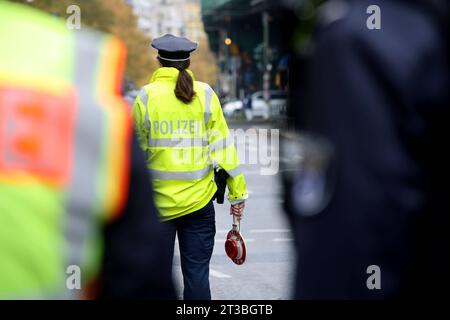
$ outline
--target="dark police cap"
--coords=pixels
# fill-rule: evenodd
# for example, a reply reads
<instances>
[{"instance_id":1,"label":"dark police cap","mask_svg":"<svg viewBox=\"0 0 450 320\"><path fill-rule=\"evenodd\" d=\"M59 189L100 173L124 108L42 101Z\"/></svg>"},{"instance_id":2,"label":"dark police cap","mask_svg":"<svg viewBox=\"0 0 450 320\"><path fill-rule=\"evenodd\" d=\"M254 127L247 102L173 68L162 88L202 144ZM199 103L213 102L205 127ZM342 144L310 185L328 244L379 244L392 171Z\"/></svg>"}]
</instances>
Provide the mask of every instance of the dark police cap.
<instances>
[{"instance_id":1,"label":"dark police cap","mask_svg":"<svg viewBox=\"0 0 450 320\"><path fill-rule=\"evenodd\" d=\"M157 49L160 58L165 60L174 61L184 61L189 59L191 52L197 49L197 43L191 41L186 38L182 37L178 37L171 34L167 34L163 36L155 39L154 39L151 44L153 48Z\"/></svg>"}]
</instances>

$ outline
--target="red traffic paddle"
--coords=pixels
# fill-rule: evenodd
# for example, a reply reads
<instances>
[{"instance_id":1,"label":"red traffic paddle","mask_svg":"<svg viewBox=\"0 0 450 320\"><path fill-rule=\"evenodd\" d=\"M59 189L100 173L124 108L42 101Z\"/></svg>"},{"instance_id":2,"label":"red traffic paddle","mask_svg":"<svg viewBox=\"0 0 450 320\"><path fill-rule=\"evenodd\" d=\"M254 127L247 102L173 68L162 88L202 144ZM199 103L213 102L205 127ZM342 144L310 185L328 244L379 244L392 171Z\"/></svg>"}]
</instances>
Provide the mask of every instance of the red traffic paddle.
<instances>
[{"instance_id":1,"label":"red traffic paddle","mask_svg":"<svg viewBox=\"0 0 450 320\"><path fill-rule=\"evenodd\" d=\"M233 224L232 228L227 235L227 239L225 243L225 251L228 256L235 264L240 265L244 263L246 258L246 248L244 240L240 233L240 221L233 214Z\"/></svg>"}]
</instances>

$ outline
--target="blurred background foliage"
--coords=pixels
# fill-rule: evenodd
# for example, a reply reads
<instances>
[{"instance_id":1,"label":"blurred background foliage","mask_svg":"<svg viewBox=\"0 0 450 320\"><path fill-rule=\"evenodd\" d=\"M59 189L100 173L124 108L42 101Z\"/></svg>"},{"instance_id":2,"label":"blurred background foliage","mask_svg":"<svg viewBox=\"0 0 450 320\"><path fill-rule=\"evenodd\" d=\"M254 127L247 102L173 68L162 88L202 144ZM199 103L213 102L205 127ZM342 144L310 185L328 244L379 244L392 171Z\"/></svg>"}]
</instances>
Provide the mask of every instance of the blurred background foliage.
<instances>
[{"instance_id":1,"label":"blurred background foliage","mask_svg":"<svg viewBox=\"0 0 450 320\"><path fill-rule=\"evenodd\" d=\"M127 83L134 83L138 88L148 83L152 72L160 66L156 59L156 52L150 46L151 39L148 37L138 28L137 23L138 18L129 5L123 0L36 0L32 1L22 0L11 0L12 2L23 3L42 10L67 20L70 15L66 9L71 5L76 5L80 7L81 11L81 24L100 31L113 34L122 40L126 45L128 54L127 58L125 79ZM194 55L192 61L192 69L198 80L214 84L216 80L216 74L217 70L213 54L209 51L209 47L207 43L199 43L199 49Z\"/></svg>"},{"instance_id":2,"label":"blurred background foliage","mask_svg":"<svg viewBox=\"0 0 450 320\"><path fill-rule=\"evenodd\" d=\"M294 12L297 18L297 25L293 31L292 44L293 48L292 48L295 53L302 54L309 47L311 39L313 32L316 27L319 18L320 12L327 0L305 0L301 1L295 0L285 0L284 2L287 7Z\"/></svg>"},{"instance_id":3,"label":"blurred background foliage","mask_svg":"<svg viewBox=\"0 0 450 320\"><path fill-rule=\"evenodd\" d=\"M218 77L218 69L216 59L214 55L211 51L206 37L204 41L200 41L198 48L191 56L191 64L190 68L193 72L196 78L196 80L205 82L213 86L216 82Z\"/></svg>"}]
</instances>

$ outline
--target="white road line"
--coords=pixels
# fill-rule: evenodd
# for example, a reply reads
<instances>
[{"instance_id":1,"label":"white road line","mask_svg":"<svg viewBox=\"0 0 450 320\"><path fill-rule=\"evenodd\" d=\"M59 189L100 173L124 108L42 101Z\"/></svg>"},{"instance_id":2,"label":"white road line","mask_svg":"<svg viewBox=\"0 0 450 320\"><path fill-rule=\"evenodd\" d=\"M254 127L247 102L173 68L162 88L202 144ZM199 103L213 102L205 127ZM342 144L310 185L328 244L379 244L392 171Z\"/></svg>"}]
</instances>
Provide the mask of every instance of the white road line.
<instances>
[{"instance_id":1,"label":"white road line","mask_svg":"<svg viewBox=\"0 0 450 320\"><path fill-rule=\"evenodd\" d=\"M261 175L261 171L259 170L245 170L243 171L244 175Z\"/></svg>"},{"instance_id":2,"label":"white road line","mask_svg":"<svg viewBox=\"0 0 450 320\"><path fill-rule=\"evenodd\" d=\"M218 271L213 269L210 269L210 275L217 278L231 278L231 276Z\"/></svg>"},{"instance_id":3,"label":"white road line","mask_svg":"<svg viewBox=\"0 0 450 320\"><path fill-rule=\"evenodd\" d=\"M293 239L289 238L275 238L271 240L274 242L284 242L293 241Z\"/></svg>"},{"instance_id":4,"label":"white road line","mask_svg":"<svg viewBox=\"0 0 450 320\"><path fill-rule=\"evenodd\" d=\"M253 238L248 238L250 239L244 238L244 240L246 243L249 242L253 242L256 240ZM218 243L224 243L226 239L215 239L215 242Z\"/></svg>"},{"instance_id":5,"label":"white road line","mask_svg":"<svg viewBox=\"0 0 450 320\"><path fill-rule=\"evenodd\" d=\"M249 231L252 233L287 233L292 232L288 229L254 229Z\"/></svg>"},{"instance_id":6,"label":"white road line","mask_svg":"<svg viewBox=\"0 0 450 320\"><path fill-rule=\"evenodd\" d=\"M231 229L228 229L224 230L226 229L222 230L216 230L216 234L228 234L228 232L232 229L230 228Z\"/></svg>"}]
</instances>

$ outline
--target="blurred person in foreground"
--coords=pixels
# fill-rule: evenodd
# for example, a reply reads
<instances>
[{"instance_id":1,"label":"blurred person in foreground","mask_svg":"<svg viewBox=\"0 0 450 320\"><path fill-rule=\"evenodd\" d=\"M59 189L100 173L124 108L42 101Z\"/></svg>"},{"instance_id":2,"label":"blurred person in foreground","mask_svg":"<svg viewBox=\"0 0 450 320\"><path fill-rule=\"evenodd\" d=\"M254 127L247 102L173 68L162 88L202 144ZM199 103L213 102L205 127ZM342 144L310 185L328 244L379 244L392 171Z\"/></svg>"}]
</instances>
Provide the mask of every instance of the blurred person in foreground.
<instances>
[{"instance_id":1,"label":"blurred person in foreground","mask_svg":"<svg viewBox=\"0 0 450 320\"><path fill-rule=\"evenodd\" d=\"M319 24L300 70L296 70L299 81L292 84L292 101L298 127L303 133L303 159L301 167L287 192L287 205L295 236L298 258L295 299L346 299L448 297L449 280L448 276L450 247L449 234L449 158L447 150L449 121L448 6L446 1L376 1L381 11L381 29L372 30L366 27L367 9L374 1L329 1L320 9Z\"/></svg>"},{"instance_id":2,"label":"blurred person in foreground","mask_svg":"<svg viewBox=\"0 0 450 320\"><path fill-rule=\"evenodd\" d=\"M157 218L146 174L145 159L132 132L132 121L127 106L118 94L125 55L124 45L115 38L88 31L69 31L64 22L35 9L2 1L0 5L0 266L0 299L44 299L117 298L172 299L174 295L171 279L170 262Z\"/></svg>"}]
</instances>

